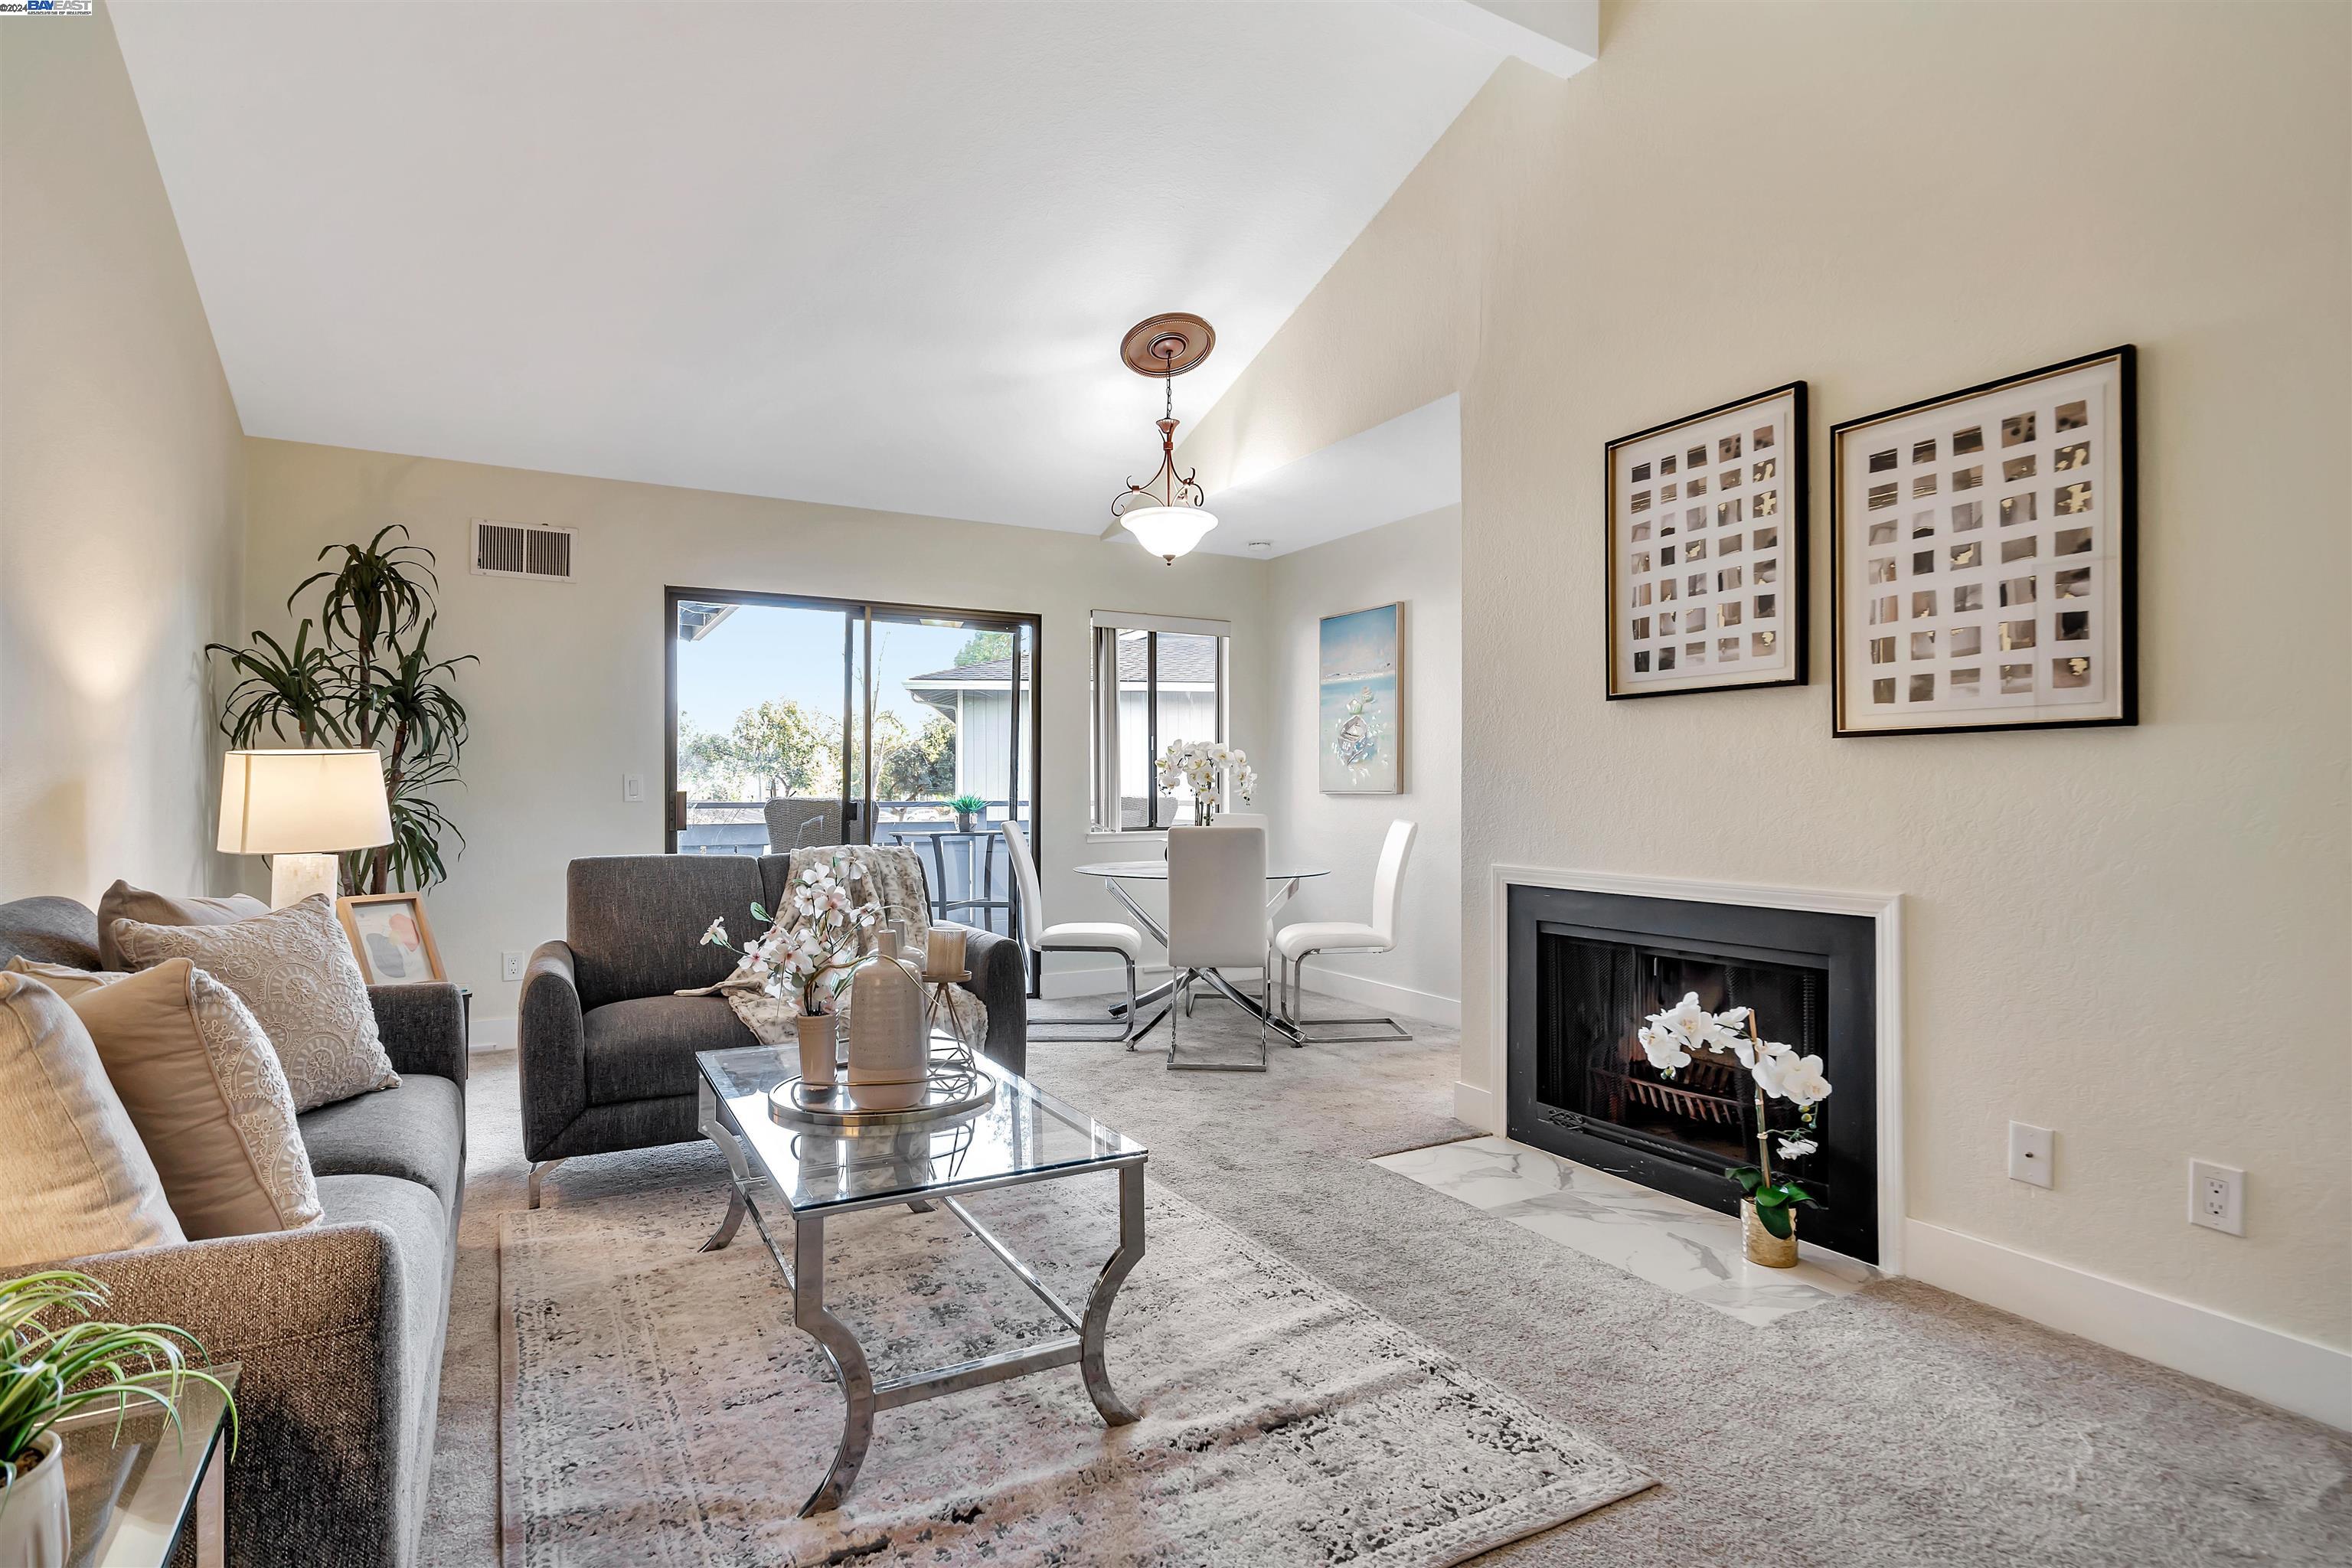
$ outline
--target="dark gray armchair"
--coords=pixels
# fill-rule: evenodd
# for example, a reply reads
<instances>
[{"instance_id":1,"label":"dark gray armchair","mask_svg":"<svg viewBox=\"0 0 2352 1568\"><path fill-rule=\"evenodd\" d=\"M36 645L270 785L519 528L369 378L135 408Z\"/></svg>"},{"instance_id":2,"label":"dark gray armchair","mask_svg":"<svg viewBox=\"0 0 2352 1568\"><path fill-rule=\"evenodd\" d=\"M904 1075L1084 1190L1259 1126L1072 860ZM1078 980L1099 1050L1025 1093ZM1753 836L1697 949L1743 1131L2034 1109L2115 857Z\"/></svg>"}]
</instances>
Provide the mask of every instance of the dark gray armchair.
<instances>
[{"instance_id":1,"label":"dark gray armchair","mask_svg":"<svg viewBox=\"0 0 2352 1568\"><path fill-rule=\"evenodd\" d=\"M783 899L789 856L613 856L573 860L567 870L567 939L544 943L532 954L523 984L518 1022L523 1137L534 1207L546 1173L564 1159L698 1140L696 1053L756 1044L723 997L675 995L676 991L712 985L731 973L736 955L699 939L712 920L723 916L742 931L754 900L773 910ZM990 1014L984 1053L1013 1071L1026 1070L1026 973L1018 942L977 930L969 937L970 989Z\"/></svg>"}]
</instances>

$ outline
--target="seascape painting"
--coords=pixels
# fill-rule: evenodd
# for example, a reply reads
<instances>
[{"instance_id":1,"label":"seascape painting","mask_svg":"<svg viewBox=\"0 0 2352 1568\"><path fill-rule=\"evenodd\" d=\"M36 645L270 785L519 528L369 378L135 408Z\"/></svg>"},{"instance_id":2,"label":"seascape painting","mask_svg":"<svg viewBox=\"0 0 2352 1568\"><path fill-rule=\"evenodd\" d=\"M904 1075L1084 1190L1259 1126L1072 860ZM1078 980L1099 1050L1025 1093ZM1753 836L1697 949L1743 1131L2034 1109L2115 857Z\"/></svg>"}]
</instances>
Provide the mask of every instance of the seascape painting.
<instances>
[{"instance_id":1,"label":"seascape painting","mask_svg":"<svg viewBox=\"0 0 2352 1568\"><path fill-rule=\"evenodd\" d=\"M1323 793L1395 794L1402 789L1402 605L1398 603L1322 618L1318 645L1318 784Z\"/></svg>"}]
</instances>

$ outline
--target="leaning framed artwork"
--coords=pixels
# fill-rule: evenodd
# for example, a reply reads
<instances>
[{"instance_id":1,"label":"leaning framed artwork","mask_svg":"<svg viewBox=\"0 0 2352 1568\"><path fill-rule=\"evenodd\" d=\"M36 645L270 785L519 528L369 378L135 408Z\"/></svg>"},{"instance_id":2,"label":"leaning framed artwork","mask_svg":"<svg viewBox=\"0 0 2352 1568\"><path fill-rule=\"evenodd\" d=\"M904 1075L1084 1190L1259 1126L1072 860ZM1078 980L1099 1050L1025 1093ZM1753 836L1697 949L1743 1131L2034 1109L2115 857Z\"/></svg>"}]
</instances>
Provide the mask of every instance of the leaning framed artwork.
<instances>
[{"instance_id":1,"label":"leaning framed artwork","mask_svg":"<svg viewBox=\"0 0 2352 1568\"><path fill-rule=\"evenodd\" d=\"M415 984L446 979L419 893L345 896L337 900L338 912L366 982L372 985Z\"/></svg>"},{"instance_id":2,"label":"leaning framed artwork","mask_svg":"<svg viewBox=\"0 0 2352 1568\"><path fill-rule=\"evenodd\" d=\"M1400 602L1320 618L1318 648L1318 786L1324 794L1395 794L1402 791L1403 604Z\"/></svg>"},{"instance_id":3,"label":"leaning framed artwork","mask_svg":"<svg viewBox=\"0 0 2352 1568\"><path fill-rule=\"evenodd\" d=\"M1838 736L2135 724L2137 718L2135 349L2129 344L1833 426L1834 731Z\"/></svg>"},{"instance_id":4,"label":"leaning framed artwork","mask_svg":"<svg viewBox=\"0 0 2352 1568\"><path fill-rule=\"evenodd\" d=\"M1799 381L1609 442L1606 453L1607 697L1611 700L1806 683L1807 387Z\"/></svg>"}]
</instances>

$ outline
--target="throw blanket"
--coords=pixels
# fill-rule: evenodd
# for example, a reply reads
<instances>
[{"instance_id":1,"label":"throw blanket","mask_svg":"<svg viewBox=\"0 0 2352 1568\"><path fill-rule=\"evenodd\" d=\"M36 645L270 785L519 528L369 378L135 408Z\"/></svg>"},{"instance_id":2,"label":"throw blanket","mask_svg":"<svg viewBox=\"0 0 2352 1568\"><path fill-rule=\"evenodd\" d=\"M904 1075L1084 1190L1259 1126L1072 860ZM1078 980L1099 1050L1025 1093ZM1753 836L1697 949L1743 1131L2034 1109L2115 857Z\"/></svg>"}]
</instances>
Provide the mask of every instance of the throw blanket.
<instances>
[{"instance_id":1,"label":"throw blanket","mask_svg":"<svg viewBox=\"0 0 2352 1568\"><path fill-rule=\"evenodd\" d=\"M857 902L878 904L884 921L913 927L915 949L909 957L919 960L930 926L927 880L916 850L899 846L844 846L803 848L793 851L787 868L788 879L794 883L808 868L825 864L835 853L844 857L846 882ZM722 994L745 1026L763 1044L781 1047L795 1043L793 1022L800 1015L798 995L771 996L746 961L727 979L713 986L678 993L696 995ZM977 1047L987 1037L987 1008L978 996L958 985L947 988L947 1016L933 1016L932 1024ZM878 933L870 930L861 935L860 955L869 955L877 950ZM845 987L835 1005L847 1025L852 993Z\"/></svg>"}]
</instances>

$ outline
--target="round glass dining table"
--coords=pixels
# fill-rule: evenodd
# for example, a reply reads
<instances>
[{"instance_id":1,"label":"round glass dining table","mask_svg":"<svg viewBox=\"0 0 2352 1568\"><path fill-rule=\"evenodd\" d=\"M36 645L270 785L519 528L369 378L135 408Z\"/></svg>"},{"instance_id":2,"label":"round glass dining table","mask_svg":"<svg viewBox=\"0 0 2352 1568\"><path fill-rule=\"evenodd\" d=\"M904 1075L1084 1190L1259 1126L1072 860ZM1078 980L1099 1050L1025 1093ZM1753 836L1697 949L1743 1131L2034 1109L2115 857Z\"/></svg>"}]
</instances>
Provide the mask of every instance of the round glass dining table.
<instances>
[{"instance_id":1,"label":"round glass dining table","mask_svg":"<svg viewBox=\"0 0 2352 1568\"><path fill-rule=\"evenodd\" d=\"M1162 923L1138 903L1123 883L1167 882L1170 864L1164 859L1096 862L1075 867L1076 874L1102 878L1108 890L1151 938L1165 947L1169 936ZM1328 875L1328 868L1270 860L1266 879L1270 888L1267 905L1268 919L1296 894L1302 881ZM1296 1045L1302 1037L1299 1030L1277 1014L1270 1013L1260 1001L1227 985L1218 977L1213 986L1232 1001L1260 1018ZM1170 997L1175 989L1172 980L1138 996L1139 1008ZM1108 1008L1112 1018L1125 1016L1128 1005L1122 1001Z\"/></svg>"}]
</instances>

